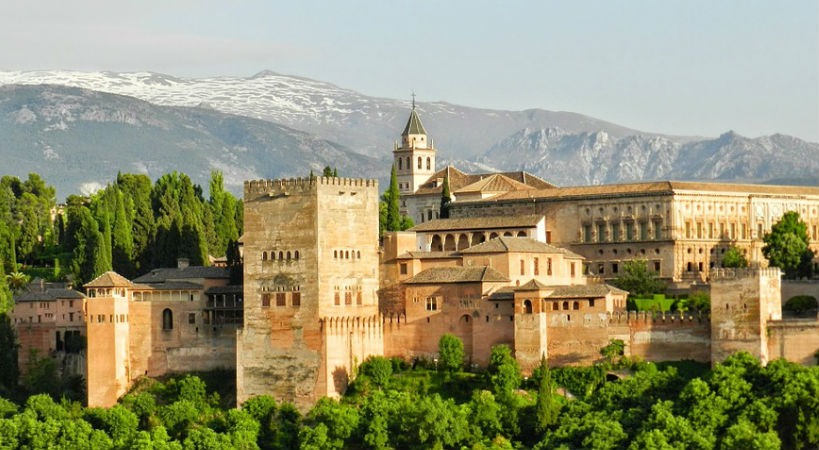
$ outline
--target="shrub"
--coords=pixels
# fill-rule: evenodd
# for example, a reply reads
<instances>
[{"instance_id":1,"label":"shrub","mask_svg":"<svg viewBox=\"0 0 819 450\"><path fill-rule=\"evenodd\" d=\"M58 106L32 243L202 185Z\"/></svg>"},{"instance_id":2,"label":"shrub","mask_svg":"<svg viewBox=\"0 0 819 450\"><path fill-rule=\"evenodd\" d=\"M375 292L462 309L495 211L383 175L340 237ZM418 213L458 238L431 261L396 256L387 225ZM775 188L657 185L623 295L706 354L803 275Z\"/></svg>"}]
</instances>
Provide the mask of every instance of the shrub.
<instances>
[{"instance_id":1,"label":"shrub","mask_svg":"<svg viewBox=\"0 0 819 450\"><path fill-rule=\"evenodd\" d=\"M817 309L818 306L816 297L805 295L799 295L791 298L787 301L783 307L784 310L791 311L797 313L802 313L806 311Z\"/></svg>"}]
</instances>

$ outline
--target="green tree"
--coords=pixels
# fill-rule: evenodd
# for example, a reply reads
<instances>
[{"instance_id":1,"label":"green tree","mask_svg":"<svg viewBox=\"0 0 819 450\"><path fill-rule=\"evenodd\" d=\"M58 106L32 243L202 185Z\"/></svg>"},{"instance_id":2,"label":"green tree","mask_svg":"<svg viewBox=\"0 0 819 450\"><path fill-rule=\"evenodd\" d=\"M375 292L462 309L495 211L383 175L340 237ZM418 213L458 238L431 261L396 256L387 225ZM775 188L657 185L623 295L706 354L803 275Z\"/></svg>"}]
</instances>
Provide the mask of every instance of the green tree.
<instances>
[{"instance_id":1,"label":"green tree","mask_svg":"<svg viewBox=\"0 0 819 450\"><path fill-rule=\"evenodd\" d=\"M624 356L625 345L624 341L619 339L611 339L608 344L600 349L600 353L610 364L615 362L615 358Z\"/></svg>"},{"instance_id":2,"label":"green tree","mask_svg":"<svg viewBox=\"0 0 819 450\"><path fill-rule=\"evenodd\" d=\"M556 402L554 396L550 369L546 358L542 356L540 366L538 367L536 380L538 385L538 390L535 408L536 420L535 430L539 433L544 433L551 427L556 424L560 410L560 404Z\"/></svg>"},{"instance_id":3,"label":"green tree","mask_svg":"<svg viewBox=\"0 0 819 450\"><path fill-rule=\"evenodd\" d=\"M134 270L137 274L146 272L151 266L153 243L155 231L155 216L151 204L152 182L146 175L126 174L118 174L116 184L123 195L125 215L127 223L131 224L132 246L131 260L134 265Z\"/></svg>"},{"instance_id":4,"label":"green tree","mask_svg":"<svg viewBox=\"0 0 819 450\"><path fill-rule=\"evenodd\" d=\"M4 312L0 314L0 396L8 396L16 391L19 377L18 364L18 350L19 346L17 340L16 332L9 316Z\"/></svg>"},{"instance_id":5,"label":"green tree","mask_svg":"<svg viewBox=\"0 0 819 450\"><path fill-rule=\"evenodd\" d=\"M762 249L763 254L768 260L770 265L782 269L785 278L794 279L801 277L808 277L812 275L812 264L813 254L809 247L809 241L806 224L801 219L797 212L791 211L784 214L782 218L772 226L771 231L763 236L765 245Z\"/></svg>"},{"instance_id":6,"label":"green tree","mask_svg":"<svg viewBox=\"0 0 819 450\"><path fill-rule=\"evenodd\" d=\"M639 259L624 262L622 270L622 274L610 282L614 286L627 291L632 295L642 295L660 293L664 291L665 287L662 281L658 279L654 272L649 271L646 260Z\"/></svg>"},{"instance_id":7,"label":"green tree","mask_svg":"<svg viewBox=\"0 0 819 450\"><path fill-rule=\"evenodd\" d=\"M458 371L463 367L464 361L464 349L463 342L456 336L447 333L441 336L438 347L439 349L439 360L442 367L449 372L454 372Z\"/></svg>"},{"instance_id":8,"label":"green tree","mask_svg":"<svg viewBox=\"0 0 819 450\"><path fill-rule=\"evenodd\" d=\"M391 169L390 182L389 188L384 194L382 198L386 206L383 227L383 231L401 231L400 198L400 193L397 181L397 174L394 164Z\"/></svg>"},{"instance_id":9,"label":"green tree","mask_svg":"<svg viewBox=\"0 0 819 450\"><path fill-rule=\"evenodd\" d=\"M727 268L743 268L748 267L748 260L739 248L735 246L730 246L726 251L722 259L722 267Z\"/></svg>"},{"instance_id":10,"label":"green tree","mask_svg":"<svg viewBox=\"0 0 819 450\"><path fill-rule=\"evenodd\" d=\"M443 183L439 216L442 220L443 219L449 218L450 206L452 199L451 200L450 185L447 171L444 178Z\"/></svg>"}]
</instances>

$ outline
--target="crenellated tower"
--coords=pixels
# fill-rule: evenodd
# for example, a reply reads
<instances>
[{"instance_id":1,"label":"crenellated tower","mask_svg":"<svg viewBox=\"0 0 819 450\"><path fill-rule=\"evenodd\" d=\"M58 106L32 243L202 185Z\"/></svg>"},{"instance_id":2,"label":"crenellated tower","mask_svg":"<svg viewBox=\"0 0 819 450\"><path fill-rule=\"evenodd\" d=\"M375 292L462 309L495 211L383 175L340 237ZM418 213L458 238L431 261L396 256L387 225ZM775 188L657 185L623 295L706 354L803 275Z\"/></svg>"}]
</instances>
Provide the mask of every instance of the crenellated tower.
<instances>
[{"instance_id":1,"label":"crenellated tower","mask_svg":"<svg viewBox=\"0 0 819 450\"><path fill-rule=\"evenodd\" d=\"M237 396L240 403L252 396L266 394L306 409L323 396L340 396L359 364L370 355L383 355L383 336L378 311L378 186L375 180L329 177L314 177L305 179L247 181L244 190L244 234L242 239L244 268L244 327L237 336Z\"/></svg>"},{"instance_id":2,"label":"crenellated tower","mask_svg":"<svg viewBox=\"0 0 819 450\"><path fill-rule=\"evenodd\" d=\"M409 119L401 135L401 143L394 146L394 161L400 193L403 195L415 193L421 184L427 181L435 172L435 158L436 152L432 140L428 136L417 113L413 93L413 101Z\"/></svg>"}]
</instances>

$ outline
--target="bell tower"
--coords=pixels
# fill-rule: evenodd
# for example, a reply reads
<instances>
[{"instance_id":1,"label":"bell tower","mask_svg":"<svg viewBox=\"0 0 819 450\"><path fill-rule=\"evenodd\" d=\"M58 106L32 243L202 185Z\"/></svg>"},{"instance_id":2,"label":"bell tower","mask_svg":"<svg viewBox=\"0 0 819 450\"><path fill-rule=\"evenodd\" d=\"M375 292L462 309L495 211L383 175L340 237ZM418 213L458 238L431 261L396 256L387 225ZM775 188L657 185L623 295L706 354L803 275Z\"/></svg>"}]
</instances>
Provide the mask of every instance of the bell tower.
<instances>
[{"instance_id":1,"label":"bell tower","mask_svg":"<svg viewBox=\"0 0 819 450\"><path fill-rule=\"evenodd\" d=\"M416 111L415 94L413 93L412 108L409 119L401 135L401 143L394 146L394 162L400 194L405 195L415 193L420 185L428 180L435 173L435 157L436 151L433 144L432 139L428 138L427 134Z\"/></svg>"}]
</instances>

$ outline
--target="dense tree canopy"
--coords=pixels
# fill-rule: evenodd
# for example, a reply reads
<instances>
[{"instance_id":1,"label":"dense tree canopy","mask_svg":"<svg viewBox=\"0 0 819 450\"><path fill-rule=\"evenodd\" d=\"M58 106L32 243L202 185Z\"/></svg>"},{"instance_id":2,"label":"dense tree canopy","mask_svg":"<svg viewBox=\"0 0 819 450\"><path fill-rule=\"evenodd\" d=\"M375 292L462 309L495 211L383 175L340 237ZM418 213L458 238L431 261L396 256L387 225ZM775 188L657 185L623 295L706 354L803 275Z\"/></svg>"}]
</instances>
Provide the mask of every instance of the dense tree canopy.
<instances>
[{"instance_id":1,"label":"dense tree canopy","mask_svg":"<svg viewBox=\"0 0 819 450\"><path fill-rule=\"evenodd\" d=\"M71 401L55 402L49 395L35 395L16 404L0 397L0 445L10 448L71 448L116 449L388 449L528 449L576 448L607 449L680 448L715 449L782 448L807 449L819 446L819 366L805 367L777 359L764 366L748 354L737 353L712 369L689 362L658 364L622 360L615 366L549 368L545 358L530 379L509 383L496 377L513 367L508 348L498 346L486 375L457 371L446 374L425 369L426 363L418 360L416 370L399 361L375 357L363 365L347 394L339 400L323 398L303 415L291 405L263 396L248 399L239 409L225 408L220 395L209 391L202 378L187 375L162 383L145 379L113 409L83 408ZM606 381L605 372L617 368L630 375L618 380ZM218 388L226 373L209 376ZM381 377L378 388L370 389L372 377Z\"/></svg>"},{"instance_id":2,"label":"dense tree canopy","mask_svg":"<svg viewBox=\"0 0 819 450\"><path fill-rule=\"evenodd\" d=\"M621 289L628 291L630 295L634 295L638 296L664 292L665 286L662 281L657 278L657 274L649 270L648 265L646 260L639 259L627 261L623 264L622 273L619 277L610 281L611 284Z\"/></svg>"},{"instance_id":3,"label":"dense tree canopy","mask_svg":"<svg viewBox=\"0 0 819 450\"><path fill-rule=\"evenodd\" d=\"M812 275L812 265L813 253L809 248L809 239L807 233L807 226L801 219L797 212L791 211L785 213L781 219L773 225L771 231L763 237L765 245L762 249L763 254L768 260L771 266L778 267L783 271L786 278L793 279L801 277L808 277Z\"/></svg>"}]
</instances>

